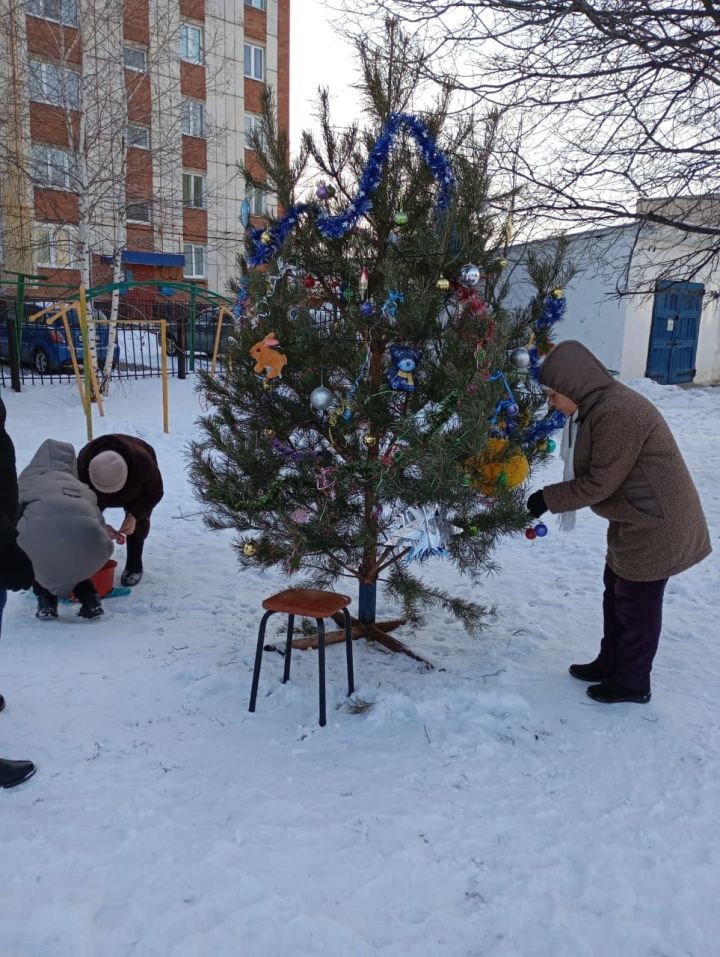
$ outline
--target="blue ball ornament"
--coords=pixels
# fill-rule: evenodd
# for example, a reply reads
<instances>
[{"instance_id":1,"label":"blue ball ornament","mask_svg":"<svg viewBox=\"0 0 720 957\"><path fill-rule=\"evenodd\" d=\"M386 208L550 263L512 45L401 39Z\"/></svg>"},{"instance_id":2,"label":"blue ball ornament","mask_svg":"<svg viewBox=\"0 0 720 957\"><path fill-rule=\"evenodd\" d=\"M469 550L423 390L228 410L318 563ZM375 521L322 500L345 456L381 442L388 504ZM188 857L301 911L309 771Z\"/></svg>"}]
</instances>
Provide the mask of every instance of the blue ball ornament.
<instances>
[{"instance_id":1,"label":"blue ball ornament","mask_svg":"<svg viewBox=\"0 0 720 957\"><path fill-rule=\"evenodd\" d=\"M548 530L547 526L543 523L538 523L534 528L535 533L537 537L542 538L548 534Z\"/></svg>"},{"instance_id":2,"label":"blue ball ornament","mask_svg":"<svg viewBox=\"0 0 720 957\"><path fill-rule=\"evenodd\" d=\"M371 316L374 311L374 307L371 302L365 301L360 306L360 310L361 314L367 317Z\"/></svg>"}]
</instances>

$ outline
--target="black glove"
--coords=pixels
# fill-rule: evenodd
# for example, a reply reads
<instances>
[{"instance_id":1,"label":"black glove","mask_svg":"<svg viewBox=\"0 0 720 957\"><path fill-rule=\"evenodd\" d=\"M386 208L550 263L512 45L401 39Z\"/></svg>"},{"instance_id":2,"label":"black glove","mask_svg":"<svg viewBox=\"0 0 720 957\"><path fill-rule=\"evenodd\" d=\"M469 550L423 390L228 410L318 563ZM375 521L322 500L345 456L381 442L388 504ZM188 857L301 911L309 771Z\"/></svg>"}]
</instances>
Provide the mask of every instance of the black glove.
<instances>
[{"instance_id":1,"label":"black glove","mask_svg":"<svg viewBox=\"0 0 720 957\"><path fill-rule=\"evenodd\" d=\"M527 502L527 508L533 518L539 519L547 510L547 507L542 490L538 490L530 495Z\"/></svg>"},{"instance_id":2,"label":"black glove","mask_svg":"<svg viewBox=\"0 0 720 957\"><path fill-rule=\"evenodd\" d=\"M28 589L32 586L34 578L33 566L29 557L15 542L0 545L0 588L15 591L23 589Z\"/></svg>"}]
</instances>

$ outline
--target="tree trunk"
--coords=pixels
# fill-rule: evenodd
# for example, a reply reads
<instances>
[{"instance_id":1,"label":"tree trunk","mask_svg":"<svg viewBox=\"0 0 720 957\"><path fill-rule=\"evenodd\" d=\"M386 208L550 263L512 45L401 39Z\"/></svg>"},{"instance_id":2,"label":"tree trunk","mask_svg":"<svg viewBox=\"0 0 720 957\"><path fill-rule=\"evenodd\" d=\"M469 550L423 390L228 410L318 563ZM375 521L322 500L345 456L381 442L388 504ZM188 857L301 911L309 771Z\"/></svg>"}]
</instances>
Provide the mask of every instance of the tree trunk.
<instances>
[{"instance_id":1,"label":"tree trunk","mask_svg":"<svg viewBox=\"0 0 720 957\"><path fill-rule=\"evenodd\" d=\"M115 288L112 293L105 361L101 379L101 390L104 397L109 394L115 345L117 338L117 323L119 308L119 289ZM113 259L113 266L112 281L115 286L121 281L122 269L121 271L122 252L121 248L116 248Z\"/></svg>"}]
</instances>

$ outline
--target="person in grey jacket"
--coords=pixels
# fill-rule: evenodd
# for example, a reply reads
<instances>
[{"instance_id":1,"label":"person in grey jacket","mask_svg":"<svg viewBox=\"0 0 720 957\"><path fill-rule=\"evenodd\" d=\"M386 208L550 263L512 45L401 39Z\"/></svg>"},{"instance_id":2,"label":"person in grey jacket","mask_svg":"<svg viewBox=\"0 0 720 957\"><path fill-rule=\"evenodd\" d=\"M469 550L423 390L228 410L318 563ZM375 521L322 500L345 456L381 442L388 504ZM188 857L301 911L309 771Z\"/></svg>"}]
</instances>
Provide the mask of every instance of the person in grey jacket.
<instances>
[{"instance_id":1,"label":"person in grey jacket","mask_svg":"<svg viewBox=\"0 0 720 957\"><path fill-rule=\"evenodd\" d=\"M58 597L70 597L73 593L81 602L79 616L93 620L103 614L102 606L90 578L102 567L112 553L114 546L107 529L94 492L78 478L75 450L69 443L48 439L40 447L29 464L18 477L18 484L21 516L18 522L18 543L32 560L35 576L33 588L38 601L37 617L42 619L57 618Z\"/></svg>"}]
</instances>

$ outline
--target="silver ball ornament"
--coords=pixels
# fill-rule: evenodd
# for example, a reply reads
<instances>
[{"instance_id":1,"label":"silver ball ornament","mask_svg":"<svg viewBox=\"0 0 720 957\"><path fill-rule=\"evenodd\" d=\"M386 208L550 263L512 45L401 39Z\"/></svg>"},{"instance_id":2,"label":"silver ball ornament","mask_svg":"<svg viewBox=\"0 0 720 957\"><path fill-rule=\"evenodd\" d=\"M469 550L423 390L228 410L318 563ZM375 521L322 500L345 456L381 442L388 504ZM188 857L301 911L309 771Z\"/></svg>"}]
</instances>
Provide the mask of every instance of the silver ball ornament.
<instances>
[{"instance_id":1,"label":"silver ball ornament","mask_svg":"<svg viewBox=\"0 0 720 957\"><path fill-rule=\"evenodd\" d=\"M518 370L526 370L530 365L530 355L527 349L522 347L514 349L510 356L510 361L513 367Z\"/></svg>"},{"instance_id":2,"label":"silver ball ornament","mask_svg":"<svg viewBox=\"0 0 720 957\"><path fill-rule=\"evenodd\" d=\"M310 398L310 402L313 408L319 411L327 411L332 405L334 400L334 396L331 390L323 386L321 386L314 389L311 393Z\"/></svg>"},{"instance_id":3,"label":"silver ball ornament","mask_svg":"<svg viewBox=\"0 0 720 957\"><path fill-rule=\"evenodd\" d=\"M481 272L478 266L473 264L468 264L463 266L460 273L460 279L464 286L475 286L479 284L481 280Z\"/></svg>"}]
</instances>

